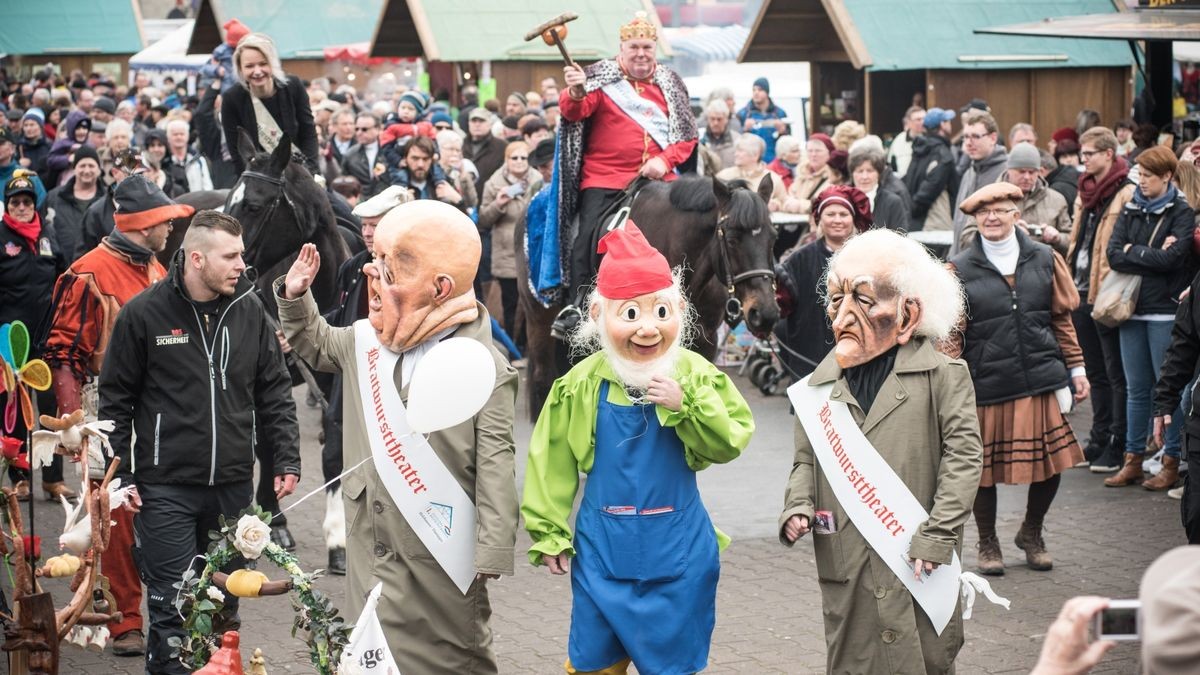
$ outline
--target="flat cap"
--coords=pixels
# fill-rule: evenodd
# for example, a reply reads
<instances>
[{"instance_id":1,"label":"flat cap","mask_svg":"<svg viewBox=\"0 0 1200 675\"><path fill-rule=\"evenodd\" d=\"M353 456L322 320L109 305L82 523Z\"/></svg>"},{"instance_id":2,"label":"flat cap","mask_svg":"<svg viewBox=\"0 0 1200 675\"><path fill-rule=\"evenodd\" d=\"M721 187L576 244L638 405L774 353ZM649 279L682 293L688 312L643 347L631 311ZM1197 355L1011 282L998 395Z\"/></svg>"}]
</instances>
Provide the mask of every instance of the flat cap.
<instances>
[{"instance_id":1,"label":"flat cap","mask_svg":"<svg viewBox=\"0 0 1200 675\"><path fill-rule=\"evenodd\" d=\"M412 201L412 194L405 186L394 185L387 188L375 196L356 205L352 212L356 216L363 218L371 218L382 217L392 209L404 203Z\"/></svg>"},{"instance_id":2,"label":"flat cap","mask_svg":"<svg viewBox=\"0 0 1200 675\"><path fill-rule=\"evenodd\" d=\"M959 207L962 212L971 216L982 207L1000 201L1009 200L1019 204L1024 198L1023 193L1019 187L1010 183L1001 181L981 188L964 200Z\"/></svg>"}]
</instances>

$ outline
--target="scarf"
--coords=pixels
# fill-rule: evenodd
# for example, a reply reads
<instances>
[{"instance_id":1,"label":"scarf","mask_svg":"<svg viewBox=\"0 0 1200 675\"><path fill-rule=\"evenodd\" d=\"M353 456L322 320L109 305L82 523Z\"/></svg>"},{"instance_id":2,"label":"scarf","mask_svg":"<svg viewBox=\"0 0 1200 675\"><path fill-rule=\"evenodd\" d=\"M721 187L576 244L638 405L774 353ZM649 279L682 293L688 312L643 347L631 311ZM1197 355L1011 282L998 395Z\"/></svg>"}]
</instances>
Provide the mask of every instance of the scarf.
<instances>
[{"instance_id":1,"label":"scarf","mask_svg":"<svg viewBox=\"0 0 1200 675\"><path fill-rule=\"evenodd\" d=\"M1136 188L1131 199L1136 208L1147 214L1158 214L1163 211L1166 207L1176 199L1178 190L1174 184L1169 184L1168 189L1164 191L1162 195L1152 200L1147 198L1143 193L1140 187Z\"/></svg>"},{"instance_id":2,"label":"scarf","mask_svg":"<svg viewBox=\"0 0 1200 675\"><path fill-rule=\"evenodd\" d=\"M407 351L428 340L431 336L459 325L470 323L479 317L474 291L469 289L466 293L448 300L442 304L432 308L408 336L403 337L399 347L400 352Z\"/></svg>"},{"instance_id":3,"label":"scarf","mask_svg":"<svg viewBox=\"0 0 1200 675\"><path fill-rule=\"evenodd\" d=\"M37 251L37 242L42 230L42 226L40 220L40 216L35 212L33 221L26 223L16 221L13 217L6 213L3 216L3 222L17 234L26 240L31 250L36 253Z\"/></svg>"},{"instance_id":4,"label":"scarf","mask_svg":"<svg viewBox=\"0 0 1200 675\"><path fill-rule=\"evenodd\" d=\"M997 269L1002 275L1007 276L1013 275L1019 258L1019 243L1014 229L1004 241L993 242L983 237L979 236L985 256Z\"/></svg>"},{"instance_id":5,"label":"scarf","mask_svg":"<svg viewBox=\"0 0 1200 675\"><path fill-rule=\"evenodd\" d=\"M869 413L875 399L885 379L893 370L899 345L895 345L886 352L864 364L846 369L843 374L850 390L855 399L864 413Z\"/></svg>"},{"instance_id":6,"label":"scarf","mask_svg":"<svg viewBox=\"0 0 1200 675\"><path fill-rule=\"evenodd\" d=\"M144 265L149 264L154 254L150 249L141 246L135 243L131 240L122 232L118 229L114 229L106 238L107 243L115 250L126 255L137 264Z\"/></svg>"},{"instance_id":7,"label":"scarf","mask_svg":"<svg viewBox=\"0 0 1200 675\"><path fill-rule=\"evenodd\" d=\"M1129 171L1129 166L1123 157L1116 157L1112 166L1106 175L1101 179L1087 173L1081 175L1078 185L1080 199L1084 210L1094 210L1104 202L1110 199L1120 188L1127 178Z\"/></svg>"}]
</instances>

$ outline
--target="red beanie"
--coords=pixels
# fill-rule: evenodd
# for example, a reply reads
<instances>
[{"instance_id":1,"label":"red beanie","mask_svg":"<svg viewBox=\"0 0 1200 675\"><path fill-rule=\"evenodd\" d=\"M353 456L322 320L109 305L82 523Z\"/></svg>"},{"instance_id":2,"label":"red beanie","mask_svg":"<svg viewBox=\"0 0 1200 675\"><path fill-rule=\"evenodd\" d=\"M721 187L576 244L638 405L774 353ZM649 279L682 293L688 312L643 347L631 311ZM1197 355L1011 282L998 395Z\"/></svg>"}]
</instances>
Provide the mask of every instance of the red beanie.
<instances>
[{"instance_id":1,"label":"red beanie","mask_svg":"<svg viewBox=\"0 0 1200 675\"><path fill-rule=\"evenodd\" d=\"M843 206L851 213L856 230L860 233L870 229L873 222L873 216L869 199L867 195L856 187L845 185L837 185L827 188L819 194L813 205L814 220L819 224L822 212L829 206L835 204Z\"/></svg>"},{"instance_id":2,"label":"red beanie","mask_svg":"<svg viewBox=\"0 0 1200 675\"><path fill-rule=\"evenodd\" d=\"M223 24L226 33L225 43L231 47L236 47L239 41L251 32L249 28L237 19L233 18Z\"/></svg>"},{"instance_id":3,"label":"red beanie","mask_svg":"<svg viewBox=\"0 0 1200 675\"><path fill-rule=\"evenodd\" d=\"M599 241L597 252L604 255L600 263L596 289L603 298L614 300L626 300L671 287L674 282L669 264L664 256L650 245L633 221L629 219L623 227L609 232Z\"/></svg>"},{"instance_id":4,"label":"red beanie","mask_svg":"<svg viewBox=\"0 0 1200 675\"><path fill-rule=\"evenodd\" d=\"M808 136L808 141L817 141L825 145L828 151L833 152L835 149L835 145L832 140L827 134L821 133L815 133Z\"/></svg>"},{"instance_id":5,"label":"red beanie","mask_svg":"<svg viewBox=\"0 0 1200 675\"><path fill-rule=\"evenodd\" d=\"M1072 128L1066 126L1055 131L1052 135L1052 139L1057 143L1066 140L1070 140L1078 143L1079 139L1077 132Z\"/></svg>"}]
</instances>

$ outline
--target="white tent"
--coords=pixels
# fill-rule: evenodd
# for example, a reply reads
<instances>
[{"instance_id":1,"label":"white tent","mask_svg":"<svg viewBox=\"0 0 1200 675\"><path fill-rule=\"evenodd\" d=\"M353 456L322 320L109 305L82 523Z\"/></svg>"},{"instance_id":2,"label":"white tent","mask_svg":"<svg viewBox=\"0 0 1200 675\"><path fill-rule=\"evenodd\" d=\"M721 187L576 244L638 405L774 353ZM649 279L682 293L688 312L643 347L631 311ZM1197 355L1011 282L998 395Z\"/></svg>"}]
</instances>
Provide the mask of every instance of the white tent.
<instances>
[{"instance_id":1,"label":"white tent","mask_svg":"<svg viewBox=\"0 0 1200 675\"><path fill-rule=\"evenodd\" d=\"M163 37L129 59L130 70L185 71L194 73L210 60L211 56L206 54L186 54L195 20L188 20Z\"/></svg>"}]
</instances>

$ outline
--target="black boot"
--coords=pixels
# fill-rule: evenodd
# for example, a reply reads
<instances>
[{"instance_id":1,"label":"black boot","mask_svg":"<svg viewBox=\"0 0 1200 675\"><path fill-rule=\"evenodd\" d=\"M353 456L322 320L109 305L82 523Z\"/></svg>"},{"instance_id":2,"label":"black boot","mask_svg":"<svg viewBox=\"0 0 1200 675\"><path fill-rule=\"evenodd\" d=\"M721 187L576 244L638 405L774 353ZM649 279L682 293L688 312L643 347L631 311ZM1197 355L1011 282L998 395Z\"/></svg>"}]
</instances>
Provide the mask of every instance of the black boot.
<instances>
[{"instance_id":1,"label":"black boot","mask_svg":"<svg viewBox=\"0 0 1200 675\"><path fill-rule=\"evenodd\" d=\"M287 551L294 551L296 547L296 543L290 532L286 526L272 526L270 535L271 541Z\"/></svg>"}]
</instances>

